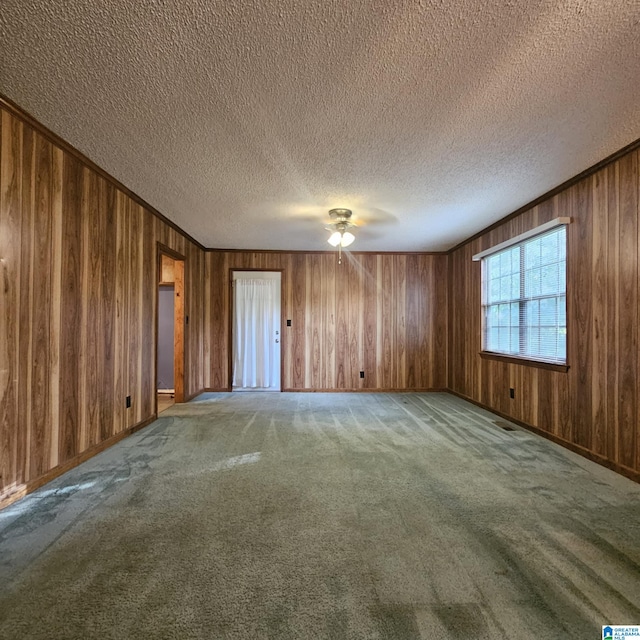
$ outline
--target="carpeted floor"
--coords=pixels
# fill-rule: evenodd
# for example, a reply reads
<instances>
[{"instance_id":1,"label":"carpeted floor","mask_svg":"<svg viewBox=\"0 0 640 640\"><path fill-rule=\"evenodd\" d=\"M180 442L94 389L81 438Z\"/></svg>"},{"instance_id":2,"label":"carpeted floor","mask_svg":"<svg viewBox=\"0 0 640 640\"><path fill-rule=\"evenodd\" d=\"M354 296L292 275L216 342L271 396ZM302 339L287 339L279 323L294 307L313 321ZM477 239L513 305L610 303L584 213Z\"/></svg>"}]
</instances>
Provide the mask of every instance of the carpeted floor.
<instances>
[{"instance_id":1,"label":"carpeted floor","mask_svg":"<svg viewBox=\"0 0 640 640\"><path fill-rule=\"evenodd\" d=\"M564 638L582 640L601 638L601 624L640 624L640 486L519 428L508 432L494 423L503 421L448 394L288 394L206 394L189 404L170 407L156 422L0 513L0 639L261 639L406 639L463 640Z\"/></svg>"}]
</instances>

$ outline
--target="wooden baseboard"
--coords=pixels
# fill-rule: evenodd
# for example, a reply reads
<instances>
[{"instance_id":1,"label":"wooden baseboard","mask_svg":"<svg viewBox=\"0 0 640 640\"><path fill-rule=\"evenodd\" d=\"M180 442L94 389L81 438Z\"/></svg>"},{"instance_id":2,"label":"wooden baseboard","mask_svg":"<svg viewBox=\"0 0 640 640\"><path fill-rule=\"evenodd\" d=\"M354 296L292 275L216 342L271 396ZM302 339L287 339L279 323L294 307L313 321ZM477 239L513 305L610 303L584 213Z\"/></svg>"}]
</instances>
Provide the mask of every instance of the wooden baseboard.
<instances>
[{"instance_id":1,"label":"wooden baseboard","mask_svg":"<svg viewBox=\"0 0 640 640\"><path fill-rule=\"evenodd\" d=\"M185 396L184 402L188 402L192 400L206 391L208 391L208 389L201 389L187 396Z\"/></svg>"},{"instance_id":2,"label":"wooden baseboard","mask_svg":"<svg viewBox=\"0 0 640 640\"><path fill-rule=\"evenodd\" d=\"M342 389L328 388L319 388L315 389L307 388L284 388L283 392L317 393L402 393L435 392L446 392L448 389L440 388L346 388Z\"/></svg>"},{"instance_id":3,"label":"wooden baseboard","mask_svg":"<svg viewBox=\"0 0 640 640\"><path fill-rule=\"evenodd\" d=\"M455 396L460 398L520 426L525 429L543 437L565 448L624 476L636 482L640 483L640 473L634 470L614 462L581 446L559 437L540 428L529 424L455 391L449 389L448 392Z\"/></svg>"},{"instance_id":4,"label":"wooden baseboard","mask_svg":"<svg viewBox=\"0 0 640 640\"><path fill-rule=\"evenodd\" d=\"M89 448L66 462L51 469L41 476L24 484L11 488L8 492L0 496L0 510L8 506L14 502L38 489L44 485L101 452L112 446L121 440L150 424L157 419L157 415L155 414L149 418Z\"/></svg>"},{"instance_id":5,"label":"wooden baseboard","mask_svg":"<svg viewBox=\"0 0 640 640\"><path fill-rule=\"evenodd\" d=\"M365 392L375 393L430 392L448 392L448 388L347 388L343 389L327 388L319 388L315 389L307 388L283 388L280 392L295 393L354 393ZM199 393L208 392L232 392L231 388L207 388Z\"/></svg>"}]
</instances>

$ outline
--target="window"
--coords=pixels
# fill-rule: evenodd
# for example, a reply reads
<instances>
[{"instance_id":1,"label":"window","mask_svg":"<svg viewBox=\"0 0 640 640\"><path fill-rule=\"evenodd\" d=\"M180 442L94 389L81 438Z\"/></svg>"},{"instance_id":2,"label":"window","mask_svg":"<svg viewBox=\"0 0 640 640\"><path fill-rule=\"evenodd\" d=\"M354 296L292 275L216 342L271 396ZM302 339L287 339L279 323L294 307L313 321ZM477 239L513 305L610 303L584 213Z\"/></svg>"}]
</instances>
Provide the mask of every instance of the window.
<instances>
[{"instance_id":1,"label":"window","mask_svg":"<svg viewBox=\"0 0 640 640\"><path fill-rule=\"evenodd\" d=\"M566 225L569 219L561 218L473 257L482 260L482 300L483 330L482 351L556 364L565 364L567 336L566 319Z\"/></svg>"}]
</instances>

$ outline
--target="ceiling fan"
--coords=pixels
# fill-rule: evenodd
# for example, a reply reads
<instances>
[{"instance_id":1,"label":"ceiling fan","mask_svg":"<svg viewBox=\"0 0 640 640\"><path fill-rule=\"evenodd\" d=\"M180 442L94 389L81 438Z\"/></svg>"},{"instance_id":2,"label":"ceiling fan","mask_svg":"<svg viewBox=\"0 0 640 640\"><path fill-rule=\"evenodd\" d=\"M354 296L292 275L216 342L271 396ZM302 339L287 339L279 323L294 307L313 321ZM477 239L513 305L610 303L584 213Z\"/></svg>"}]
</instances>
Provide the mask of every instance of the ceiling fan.
<instances>
[{"instance_id":1,"label":"ceiling fan","mask_svg":"<svg viewBox=\"0 0 640 640\"><path fill-rule=\"evenodd\" d=\"M328 211L332 222L325 229L332 232L327 242L334 247L338 246L339 252L339 258L338 263L341 264L341 256L342 248L350 245L354 242L355 237L348 229L356 225L351 221L352 213L351 209L341 208L335 208Z\"/></svg>"}]
</instances>

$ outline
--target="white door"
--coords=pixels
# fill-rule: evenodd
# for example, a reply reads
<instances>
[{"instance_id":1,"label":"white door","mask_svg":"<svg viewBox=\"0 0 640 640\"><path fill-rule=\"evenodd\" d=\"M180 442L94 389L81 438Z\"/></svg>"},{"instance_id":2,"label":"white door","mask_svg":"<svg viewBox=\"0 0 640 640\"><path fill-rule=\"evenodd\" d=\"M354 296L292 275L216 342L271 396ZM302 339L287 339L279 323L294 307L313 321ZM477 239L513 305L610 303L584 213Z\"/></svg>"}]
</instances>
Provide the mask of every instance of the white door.
<instances>
[{"instance_id":1,"label":"white door","mask_svg":"<svg viewBox=\"0 0 640 640\"><path fill-rule=\"evenodd\" d=\"M281 272L251 272L233 271L234 304L233 325L233 360L232 389L237 390L252 390L277 391L281 389L280 373L281 369L280 354Z\"/></svg>"}]
</instances>

